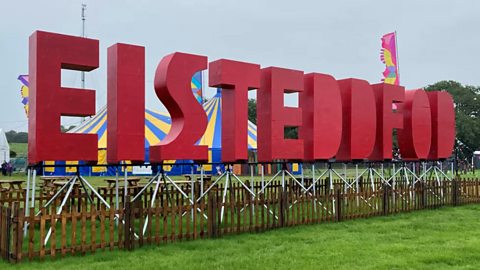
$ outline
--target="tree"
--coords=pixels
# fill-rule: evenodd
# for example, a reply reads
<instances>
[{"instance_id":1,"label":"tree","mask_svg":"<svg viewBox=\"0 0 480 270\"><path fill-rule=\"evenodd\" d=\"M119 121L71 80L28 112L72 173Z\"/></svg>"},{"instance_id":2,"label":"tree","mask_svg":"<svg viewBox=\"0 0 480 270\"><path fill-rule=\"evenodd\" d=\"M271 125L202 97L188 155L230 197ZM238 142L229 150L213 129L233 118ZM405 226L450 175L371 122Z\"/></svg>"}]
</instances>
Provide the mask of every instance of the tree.
<instances>
[{"instance_id":1,"label":"tree","mask_svg":"<svg viewBox=\"0 0 480 270\"><path fill-rule=\"evenodd\" d=\"M12 130L5 133L5 134L9 143L27 143L28 141L28 134L25 132L17 132Z\"/></svg>"},{"instance_id":2,"label":"tree","mask_svg":"<svg viewBox=\"0 0 480 270\"><path fill-rule=\"evenodd\" d=\"M256 114L256 100L254 99L249 99L248 102L248 117L249 121L250 121L255 124L257 123Z\"/></svg>"},{"instance_id":3,"label":"tree","mask_svg":"<svg viewBox=\"0 0 480 270\"><path fill-rule=\"evenodd\" d=\"M61 132L62 132L64 133L69 131L76 127L77 126L72 125L68 127L66 127L62 125L61 126Z\"/></svg>"},{"instance_id":4,"label":"tree","mask_svg":"<svg viewBox=\"0 0 480 270\"><path fill-rule=\"evenodd\" d=\"M441 90L445 90L451 94L454 100L456 117L456 147L459 158L466 159L470 159L472 156L474 151L480 149L480 95L480 88L462 84L458 82L449 80L451 81L441 81L429 86L425 88L426 91Z\"/></svg>"}]
</instances>

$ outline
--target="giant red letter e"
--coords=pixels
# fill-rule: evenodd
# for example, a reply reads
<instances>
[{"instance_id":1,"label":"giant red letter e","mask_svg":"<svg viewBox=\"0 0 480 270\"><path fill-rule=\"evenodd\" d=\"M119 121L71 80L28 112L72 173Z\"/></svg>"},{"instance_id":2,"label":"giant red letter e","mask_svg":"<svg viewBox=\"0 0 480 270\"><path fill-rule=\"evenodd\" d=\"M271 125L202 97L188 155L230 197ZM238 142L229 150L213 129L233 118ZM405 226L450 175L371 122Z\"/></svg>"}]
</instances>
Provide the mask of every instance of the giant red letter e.
<instances>
[{"instance_id":1,"label":"giant red letter e","mask_svg":"<svg viewBox=\"0 0 480 270\"><path fill-rule=\"evenodd\" d=\"M91 71L98 67L99 61L99 44L98 40L70 36L45 32L37 31L30 36L29 43L29 72L30 88L29 103L30 109L29 116L28 160L31 165L46 160L81 160L91 162L97 161L97 134L62 134L60 127L61 116L89 116L95 114L95 92L91 90L61 87L61 68L82 71Z\"/></svg>"}]
</instances>

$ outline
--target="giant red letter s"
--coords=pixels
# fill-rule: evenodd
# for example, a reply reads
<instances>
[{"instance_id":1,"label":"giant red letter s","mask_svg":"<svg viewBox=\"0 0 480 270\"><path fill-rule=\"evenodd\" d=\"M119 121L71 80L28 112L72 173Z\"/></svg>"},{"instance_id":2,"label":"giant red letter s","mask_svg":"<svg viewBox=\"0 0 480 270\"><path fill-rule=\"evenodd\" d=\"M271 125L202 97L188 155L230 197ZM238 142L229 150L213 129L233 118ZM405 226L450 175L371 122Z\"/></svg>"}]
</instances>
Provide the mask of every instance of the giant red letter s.
<instances>
[{"instance_id":1,"label":"giant red letter s","mask_svg":"<svg viewBox=\"0 0 480 270\"><path fill-rule=\"evenodd\" d=\"M68 88L61 87L61 68L82 71L91 71L98 67L99 61L99 44L98 40L89 39L38 31L30 36L29 43L29 64L30 96L28 160L31 165L46 160L81 160L92 162L97 161L97 135L91 134L62 134L60 128L61 116L89 116L95 114L95 92L91 90Z\"/></svg>"},{"instance_id":2,"label":"giant red letter s","mask_svg":"<svg viewBox=\"0 0 480 270\"><path fill-rule=\"evenodd\" d=\"M207 68L207 57L203 56L181 53L177 52L164 57L159 64L156 71L154 84L157 95L170 113L172 124L169 132L165 138L157 145L150 147L150 162L155 163L173 159L189 159L199 161L206 161L208 158L208 147L201 145L194 145L200 140L206 129L207 125L207 117L203 108L195 98L191 90L191 83L192 77L196 72Z\"/></svg>"}]
</instances>

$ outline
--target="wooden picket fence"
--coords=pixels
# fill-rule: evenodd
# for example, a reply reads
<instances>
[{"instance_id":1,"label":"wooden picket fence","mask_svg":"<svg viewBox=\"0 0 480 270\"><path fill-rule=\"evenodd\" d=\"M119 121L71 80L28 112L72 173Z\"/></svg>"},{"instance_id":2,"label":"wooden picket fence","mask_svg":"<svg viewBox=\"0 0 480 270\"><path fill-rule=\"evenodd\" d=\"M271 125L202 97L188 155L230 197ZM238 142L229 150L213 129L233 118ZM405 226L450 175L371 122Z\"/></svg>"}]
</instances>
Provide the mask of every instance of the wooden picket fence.
<instances>
[{"instance_id":1,"label":"wooden picket fence","mask_svg":"<svg viewBox=\"0 0 480 270\"><path fill-rule=\"evenodd\" d=\"M477 178L439 182L432 180L419 182L413 187L399 181L394 187L376 180L373 186L369 183L362 183L357 190L347 187L339 182L335 183L321 182L305 192L298 183L289 180L284 187L278 180L264 189L259 183L245 183L254 191L253 195L240 184L234 184L227 188L226 197L222 196L225 189L223 185L215 186L204 196L196 189L193 203L172 187L161 189L152 204L153 190L149 190L140 198L133 203L128 195L125 205L116 210L113 206L109 209L100 204L90 204L85 197L80 194L76 200L72 200L61 214L56 214L57 200L49 208L36 209L32 208L25 212L24 205L21 201L0 207L0 256L9 262L60 257L78 254L94 253L100 250L126 249L130 250L147 245L158 245L181 241L187 241L205 238L214 238L247 232L261 232L277 228L325 222L336 222L353 219L388 215L402 212L480 202L480 182ZM184 185L181 190L186 194L192 191L188 185ZM111 203L113 199L107 194L103 194Z\"/></svg>"}]
</instances>

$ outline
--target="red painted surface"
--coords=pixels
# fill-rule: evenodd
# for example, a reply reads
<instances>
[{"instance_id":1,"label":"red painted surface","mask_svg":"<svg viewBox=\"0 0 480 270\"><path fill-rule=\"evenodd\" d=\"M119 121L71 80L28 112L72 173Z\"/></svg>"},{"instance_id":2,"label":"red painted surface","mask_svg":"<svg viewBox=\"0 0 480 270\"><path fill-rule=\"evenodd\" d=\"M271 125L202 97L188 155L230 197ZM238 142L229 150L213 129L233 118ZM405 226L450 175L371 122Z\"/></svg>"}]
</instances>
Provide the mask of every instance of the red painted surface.
<instances>
[{"instance_id":1,"label":"red painted surface","mask_svg":"<svg viewBox=\"0 0 480 270\"><path fill-rule=\"evenodd\" d=\"M383 83L372 85L375 97L377 121L377 125L375 145L372 153L369 157L369 160L375 161L390 160L392 159L392 143L393 129L399 129L403 128L403 116L398 112L393 112L392 104L403 102L405 90L404 87Z\"/></svg>"},{"instance_id":2,"label":"red painted surface","mask_svg":"<svg viewBox=\"0 0 480 270\"><path fill-rule=\"evenodd\" d=\"M336 155L340 145L342 133L342 104L339 87L337 82L331 75L316 73L311 73L304 76L304 91L299 94L299 104L302 109L303 115L303 124L299 130L299 138L304 141L304 159L309 161L316 160L324 160L332 158Z\"/></svg>"},{"instance_id":3,"label":"red painted surface","mask_svg":"<svg viewBox=\"0 0 480 270\"><path fill-rule=\"evenodd\" d=\"M127 160L137 162L143 161L145 157L145 130L144 126L145 112L145 51L144 47L125 44L116 44L108 48L108 67L107 104L107 162L112 163L117 163Z\"/></svg>"},{"instance_id":4,"label":"red painted surface","mask_svg":"<svg viewBox=\"0 0 480 270\"><path fill-rule=\"evenodd\" d=\"M150 147L150 162L157 163L165 160L184 159L188 159L198 161L204 161L208 160L208 147L194 144L200 140L206 129L207 125L207 117L203 108L195 98L191 90L191 79L195 72L203 70L207 68L207 57L196 55L177 52L164 57L158 65L155 76L154 85L156 93L160 100L165 106L170 114L172 121L171 129L164 139L157 145Z\"/></svg>"},{"instance_id":5,"label":"red painted surface","mask_svg":"<svg viewBox=\"0 0 480 270\"><path fill-rule=\"evenodd\" d=\"M376 118L375 97L372 88L367 81L356 79L346 79L338 81L342 100L343 110L343 128L341 144L337 154L336 159L340 161L346 161L364 159L370 155L374 147L376 135Z\"/></svg>"},{"instance_id":6,"label":"red painted surface","mask_svg":"<svg viewBox=\"0 0 480 270\"><path fill-rule=\"evenodd\" d=\"M302 92L304 87L303 82L303 72L296 70L286 69L275 67L261 69L261 86L257 93L257 124L258 128L257 133L258 157L258 161L265 162L271 161L275 159L279 159L302 160L304 155L303 150L303 141L299 139L284 139L284 127L300 127L302 124L302 108L284 107L284 93Z\"/></svg>"},{"instance_id":7,"label":"red painted surface","mask_svg":"<svg viewBox=\"0 0 480 270\"><path fill-rule=\"evenodd\" d=\"M404 103L398 106L399 110L403 115L404 119L404 128L398 131L398 141L401 155L403 159L408 160L426 159L430 151L432 132L430 104L427 94L422 90L407 90L405 93L405 99Z\"/></svg>"},{"instance_id":8,"label":"red painted surface","mask_svg":"<svg viewBox=\"0 0 480 270\"><path fill-rule=\"evenodd\" d=\"M260 65L248 63L224 59L209 63L209 85L212 87L222 87L222 151L221 153L223 162L235 162L248 160L248 90L258 89L260 85Z\"/></svg>"},{"instance_id":9,"label":"red painted surface","mask_svg":"<svg viewBox=\"0 0 480 270\"><path fill-rule=\"evenodd\" d=\"M440 92L436 91L434 92L427 92L431 107L432 133L431 149L428 158L431 159L445 159L451 156L451 154L454 148L455 140L455 115L453 99L449 93L444 91Z\"/></svg>"},{"instance_id":10,"label":"red painted surface","mask_svg":"<svg viewBox=\"0 0 480 270\"><path fill-rule=\"evenodd\" d=\"M60 133L61 116L90 116L95 114L95 92L91 90L61 87L61 69L66 69L82 71L90 71L96 69L99 64L99 41L90 39L37 31L30 36L29 45L29 81L30 85L29 102L30 109L29 118L29 127L28 160L30 165L47 160L83 160L94 163L97 159L97 135L91 134L74 134Z\"/></svg>"},{"instance_id":11,"label":"red painted surface","mask_svg":"<svg viewBox=\"0 0 480 270\"><path fill-rule=\"evenodd\" d=\"M384 84L369 85L365 80L349 79L337 81L329 75L314 73L304 76L302 71L273 67L261 69L259 65L223 59L210 63L210 86L223 87L222 110L222 139L223 149L222 158L224 162L240 162L247 159L248 90L257 89L257 129L258 159L261 163L276 160L323 160L335 157L337 161L344 161L368 159L374 161L392 158L392 130L397 128L399 146L403 160L447 159L452 153L455 140L455 119L454 104L450 95L445 92L404 91L403 87ZM50 160L82 160L94 163L97 159L97 134L64 134L60 132L60 116L89 116L95 114L95 94L92 90L61 87L61 68L87 72L96 69L99 63L99 42L96 40L37 31L30 38L29 73L30 77L29 154L29 164ZM207 128L207 116L191 92L191 79L194 73L207 68L207 57L182 53L174 53L163 58L156 71L154 85L157 95L169 111L172 121L171 130L159 145L151 146L149 159L153 163L177 159L205 161L209 158L207 146L195 145L201 138ZM145 53L143 47L116 43L108 52L108 163L117 163L123 160L143 161L144 157ZM299 108L284 107L284 93L299 92ZM284 127L299 127L299 139L284 139ZM398 112L392 112L392 103L397 103Z\"/></svg>"}]
</instances>

